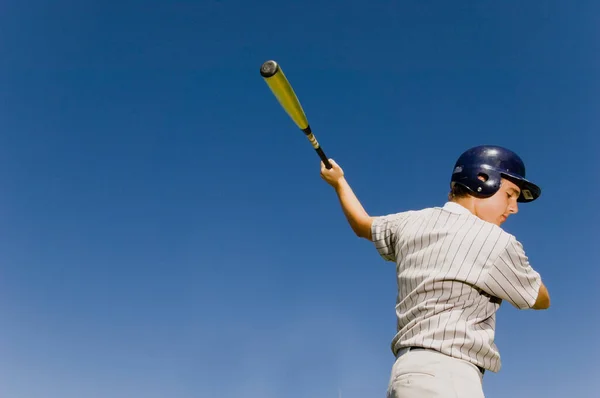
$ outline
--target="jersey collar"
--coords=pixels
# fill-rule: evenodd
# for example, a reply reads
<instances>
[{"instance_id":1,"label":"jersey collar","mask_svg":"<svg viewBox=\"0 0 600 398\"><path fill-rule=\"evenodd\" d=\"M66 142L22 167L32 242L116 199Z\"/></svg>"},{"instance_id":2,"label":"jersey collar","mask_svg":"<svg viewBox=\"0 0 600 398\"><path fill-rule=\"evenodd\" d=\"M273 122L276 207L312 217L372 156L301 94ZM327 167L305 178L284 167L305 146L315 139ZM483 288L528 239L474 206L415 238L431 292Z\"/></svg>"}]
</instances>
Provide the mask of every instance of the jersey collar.
<instances>
[{"instance_id":1,"label":"jersey collar","mask_svg":"<svg viewBox=\"0 0 600 398\"><path fill-rule=\"evenodd\" d=\"M470 214L470 211L461 205L455 202L453 202L447 201L442 209L458 214Z\"/></svg>"}]
</instances>

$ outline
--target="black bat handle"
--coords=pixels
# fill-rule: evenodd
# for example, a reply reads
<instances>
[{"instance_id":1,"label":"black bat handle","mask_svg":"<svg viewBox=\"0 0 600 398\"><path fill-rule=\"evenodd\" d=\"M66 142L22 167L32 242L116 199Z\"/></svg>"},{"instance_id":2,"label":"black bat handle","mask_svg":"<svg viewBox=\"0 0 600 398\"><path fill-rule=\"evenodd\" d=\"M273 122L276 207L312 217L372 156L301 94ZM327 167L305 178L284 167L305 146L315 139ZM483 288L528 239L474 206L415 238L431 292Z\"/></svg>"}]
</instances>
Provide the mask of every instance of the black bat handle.
<instances>
[{"instance_id":1,"label":"black bat handle","mask_svg":"<svg viewBox=\"0 0 600 398\"><path fill-rule=\"evenodd\" d=\"M323 162L325 166L327 169L331 169L332 167L332 166L329 161L321 147L319 147L315 149L317 153Z\"/></svg>"}]
</instances>

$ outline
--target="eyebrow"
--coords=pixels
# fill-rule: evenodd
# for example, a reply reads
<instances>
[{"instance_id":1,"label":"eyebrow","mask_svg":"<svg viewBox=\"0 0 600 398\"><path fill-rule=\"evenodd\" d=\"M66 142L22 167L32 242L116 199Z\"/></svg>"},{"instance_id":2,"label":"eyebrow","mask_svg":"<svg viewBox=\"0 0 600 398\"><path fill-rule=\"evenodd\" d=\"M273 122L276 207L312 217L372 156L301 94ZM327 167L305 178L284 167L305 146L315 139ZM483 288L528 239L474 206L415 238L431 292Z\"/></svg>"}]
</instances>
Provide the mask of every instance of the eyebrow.
<instances>
[{"instance_id":1,"label":"eyebrow","mask_svg":"<svg viewBox=\"0 0 600 398\"><path fill-rule=\"evenodd\" d=\"M508 190L513 192L514 193L518 195L520 194L520 190L519 192L517 189L510 187L512 188L508 188Z\"/></svg>"}]
</instances>

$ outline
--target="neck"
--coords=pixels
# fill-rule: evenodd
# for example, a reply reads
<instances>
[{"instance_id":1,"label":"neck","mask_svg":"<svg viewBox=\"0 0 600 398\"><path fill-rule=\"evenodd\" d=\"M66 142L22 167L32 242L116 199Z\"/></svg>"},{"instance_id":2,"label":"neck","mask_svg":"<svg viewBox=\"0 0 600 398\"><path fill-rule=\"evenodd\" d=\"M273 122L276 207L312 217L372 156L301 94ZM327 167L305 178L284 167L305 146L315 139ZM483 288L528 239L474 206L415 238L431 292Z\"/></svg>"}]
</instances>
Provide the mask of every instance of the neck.
<instances>
[{"instance_id":1,"label":"neck","mask_svg":"<svg viewBox=\"0 0 600 398\"><path fill-rule=\"evenodd\" d=\"M472 197L463 197L459 198L455 198L450 201L460 205L468 210L474 215L476 215L475 207L475 203Z\"/></svg>"}]
</instances>

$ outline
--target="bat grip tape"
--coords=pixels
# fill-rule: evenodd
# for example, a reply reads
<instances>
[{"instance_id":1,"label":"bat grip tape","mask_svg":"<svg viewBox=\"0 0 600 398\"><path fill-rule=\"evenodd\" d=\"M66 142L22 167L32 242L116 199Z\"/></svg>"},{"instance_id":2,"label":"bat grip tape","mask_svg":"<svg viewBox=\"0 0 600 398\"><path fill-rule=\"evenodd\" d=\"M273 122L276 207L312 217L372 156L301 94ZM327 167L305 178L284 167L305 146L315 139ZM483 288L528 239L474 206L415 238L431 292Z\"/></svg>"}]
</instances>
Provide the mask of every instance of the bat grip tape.
<instances>
[{"instance_id":1,"label":"bat grip tape","mask_svg":"<svg viewBox=\"0 0 600 398\"><path fill-rule=\"evenodd\" d=\"M310 126L308 126L302 131L304 132L311 143L315 150L327 169L331 169L332 167L327 157L322 149L319 144L311 130Z\"/></svg>"}]
</instances>

